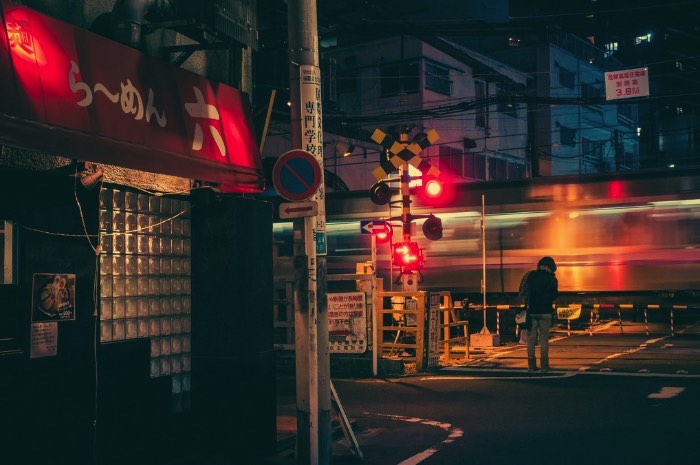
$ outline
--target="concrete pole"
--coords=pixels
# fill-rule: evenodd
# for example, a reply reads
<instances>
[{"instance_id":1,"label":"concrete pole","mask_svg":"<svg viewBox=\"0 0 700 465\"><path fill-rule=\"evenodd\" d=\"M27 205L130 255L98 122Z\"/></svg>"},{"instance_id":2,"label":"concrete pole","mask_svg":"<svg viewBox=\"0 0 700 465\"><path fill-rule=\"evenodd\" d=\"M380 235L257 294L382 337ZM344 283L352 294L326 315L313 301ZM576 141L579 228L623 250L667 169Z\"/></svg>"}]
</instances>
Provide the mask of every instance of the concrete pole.
<instances>
[{"instance_id":1,"label":"concrete pole","mask_svg":"<svg viewBox=\"0 0 700 465\"><path fill-rule=\"evenodd\" d=\"M301 332L307 335L296 339L297 413L297 462L301 465L330 465L332 457L330 366L326 292L326 248L325 189L323 177L323 135L316 0L288 0L288 28L290 87L290 124L292 140L292 148L305 150L313 154L320 165L322 176L319 190L309 199L317 203L317 216L304 218L303 238L306 261L306 289L297 289L307 294L307 299L298 299L302 308L295 308L295 324L305 325Z\"/></svg>"}]
</instances>

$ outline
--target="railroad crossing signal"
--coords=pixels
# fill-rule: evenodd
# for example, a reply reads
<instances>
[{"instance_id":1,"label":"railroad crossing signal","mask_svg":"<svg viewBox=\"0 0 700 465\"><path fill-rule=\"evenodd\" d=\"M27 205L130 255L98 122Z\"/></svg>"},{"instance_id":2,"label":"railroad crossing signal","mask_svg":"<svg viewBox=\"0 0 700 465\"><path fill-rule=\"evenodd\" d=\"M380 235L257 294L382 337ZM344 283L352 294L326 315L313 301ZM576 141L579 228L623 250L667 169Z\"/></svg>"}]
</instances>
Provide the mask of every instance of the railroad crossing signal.
<instances>
[{"instance_id":1,"label":"railroad crossing signal","mask_svg":"<svg viewBox=\"0 0 700 465\"><path fill-rule=\"evenodd\" d=\"M392 248L392 260L395 266L400 267L402 271L414 271L422 269L424 265L424 260L423 253L417 242L409 241L411 242L402 242L394 244Z\"/></svg>"},{"instance_id":2,"label":"railroad crossing signal","mask_svg":"<svg viewBox=\"0 0 700 465\"><path fill-rule=\"evenodd\" d=\"M380 166L374 169L372 173L379 182L381 180L389 174L397 170L405 163L412 165L423 173L437 177L440 173L439 169L435 167L420 157L420 152L431 145L440 138L436 130L430 129L423 138L418 138L409 144L404 144L397 142L389 135L378 129L376 129L370 138L392 154L387 161L380 161Z\"/></svg>"}]
</instances>

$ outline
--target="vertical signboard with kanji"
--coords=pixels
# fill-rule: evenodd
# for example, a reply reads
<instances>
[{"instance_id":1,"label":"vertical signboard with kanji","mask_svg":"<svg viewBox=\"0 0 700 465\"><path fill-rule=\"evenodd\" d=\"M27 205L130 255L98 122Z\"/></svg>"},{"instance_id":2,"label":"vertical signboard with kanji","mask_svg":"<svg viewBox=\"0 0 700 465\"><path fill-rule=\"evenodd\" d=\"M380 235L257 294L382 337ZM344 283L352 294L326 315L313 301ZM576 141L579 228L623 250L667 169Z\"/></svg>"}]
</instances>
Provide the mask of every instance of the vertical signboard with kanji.
<instances>
[{"instance_id":1,"label":"vertical signboard with kanji","mask_svg":"<svg viewBox=\"0 0 700 465\"><path fill-rule=\"evenodd\" d=\"M427 367L432 368L439 366L439 359L440 315L440 299L441 295L438 293L431 293L428 317L427 358Z\"/></svg>"},{"instance_id":2,"label":"vertical signboard with kanji","mask_svg":"<svg viewBox=\"0 0 700 465\"><path fill-rule=\"evenodd\" d=\"M301 113L302 149L315 156L323 172L323 140L322 117L321 86L320 68L310 65L301 65L300 70L300 92L301 102L300 109ZM325 216L325 188L322 175L322 179L317 194L310 199L317 202L317 213L313 227L313 234L317 255L327 255L327 249Z\"/></svg>"}]
</instances>

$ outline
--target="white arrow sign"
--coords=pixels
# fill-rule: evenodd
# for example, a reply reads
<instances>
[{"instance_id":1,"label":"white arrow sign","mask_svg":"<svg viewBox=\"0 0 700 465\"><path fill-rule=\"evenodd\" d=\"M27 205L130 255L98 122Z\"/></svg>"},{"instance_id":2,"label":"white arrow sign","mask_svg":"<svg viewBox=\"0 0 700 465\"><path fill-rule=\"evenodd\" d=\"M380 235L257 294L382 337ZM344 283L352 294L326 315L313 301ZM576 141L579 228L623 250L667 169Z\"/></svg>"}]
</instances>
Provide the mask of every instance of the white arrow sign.
<instances>
[{"instance_id":1,"label":"white arrow sign","mask_svg":"<svg viewBox=\"0 0 700 465\"><path fill-rule=\"evenodd\" d=\"M375 234L387 231L386 221L361 221L361 234Z\"/></svg>"},{"instance_id":2,"label":"white arrow sign","mask_svg":"<svg viewBox=\"0 0 700 465\"><path fill-rule=\"evenodd\" d=\"M318 204L314 201L309 201L305 202L282 203L279 207L279 215L281 219L297 218L315 216L317 213Z\"/></svg>"}]
</instances>

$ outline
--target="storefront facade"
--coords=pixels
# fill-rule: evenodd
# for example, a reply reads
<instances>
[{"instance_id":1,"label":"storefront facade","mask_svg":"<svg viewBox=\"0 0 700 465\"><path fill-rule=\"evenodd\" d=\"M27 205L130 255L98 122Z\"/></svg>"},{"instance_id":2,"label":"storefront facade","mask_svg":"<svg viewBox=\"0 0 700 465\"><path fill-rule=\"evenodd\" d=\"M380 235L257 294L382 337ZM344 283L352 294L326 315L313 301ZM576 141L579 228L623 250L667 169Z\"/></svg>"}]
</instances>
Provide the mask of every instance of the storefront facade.
<instances>
[{"instance_id":1,"label":"storefront facade","mask_svg":"<svg viewBox=\"0 0 700 465\"><path fill-rule=\"evenodd\" d=\"M2 0L0 42L0 216L3 271L0 298L0 397L6 416L7 457L22 463L102 463L141 462L156 463L204 448L223 455L254 456L257 449L272 450L275 438L274 383L272 332L272 205L239 195L264 190L264 181L247 96L235 89L150 58L136 51L9 1ZM257 426L235 439L229 439L238 418ZM242 379L242 373L259 373L257 380Z\"/></svg>"}]
</instances>

